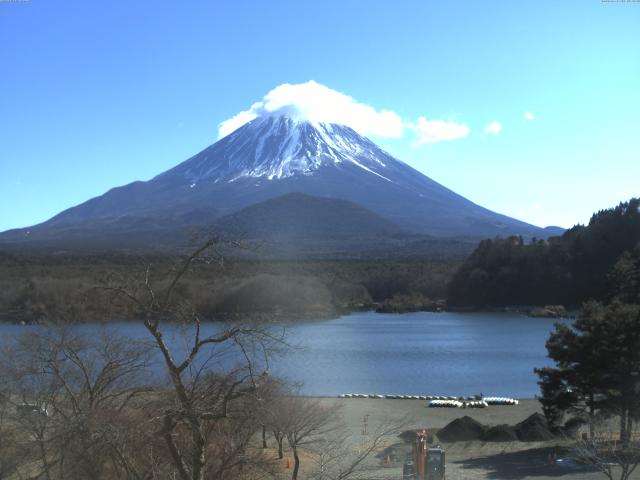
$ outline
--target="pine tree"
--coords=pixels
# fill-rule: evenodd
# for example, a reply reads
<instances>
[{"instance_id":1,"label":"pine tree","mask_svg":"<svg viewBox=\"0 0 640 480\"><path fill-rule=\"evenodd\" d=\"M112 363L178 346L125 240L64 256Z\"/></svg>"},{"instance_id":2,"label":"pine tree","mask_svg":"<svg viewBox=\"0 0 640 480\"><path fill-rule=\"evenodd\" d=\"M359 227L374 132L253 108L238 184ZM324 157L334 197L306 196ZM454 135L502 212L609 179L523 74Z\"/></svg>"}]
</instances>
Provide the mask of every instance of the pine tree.
<instances>
[{"instance_id":1,"label":"pine tree","mask_svg":"<svg viewBox=\"0 0 640 480\"><path fill-rule=\"evenodd\" d=\"M543 408L550 421L559 423L564 412L581 412L592 418L596 414L608 416L617 415L620 419L620 438L623 443L628 443L634 421L640 420L640 305L628 304L616 301L606 306L596 302L586 303L577 321L571 326L556 323L556 328L547 341L548 356L557 364L555 368L536 369L540 382Z\"/></svg>"}]
</instances>

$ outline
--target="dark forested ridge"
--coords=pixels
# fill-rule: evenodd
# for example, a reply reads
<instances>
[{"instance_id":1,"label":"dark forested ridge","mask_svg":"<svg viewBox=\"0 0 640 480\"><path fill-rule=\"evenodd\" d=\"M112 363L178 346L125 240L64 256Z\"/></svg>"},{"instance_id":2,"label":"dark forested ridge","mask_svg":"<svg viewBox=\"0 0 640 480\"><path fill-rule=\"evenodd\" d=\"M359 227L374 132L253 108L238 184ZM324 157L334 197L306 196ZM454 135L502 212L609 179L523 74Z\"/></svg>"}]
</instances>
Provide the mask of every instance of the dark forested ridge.
<instances>
[{"instance_id":1,"label":"dark forested ridge","mask_svg":"<svg viewBox=\"0 0 640 480\"><path fill-rule=\"evenodd\" d=\"M444 298L446 287L460 260L356 260L234 261L197 264L176 294L180 299L191 304L206 318L226 318L238 315L264 315L270 318L296 319L330 317L354 310L373 308L388 299L402 297L437 300ZM160 282L174 271L182 258L166 256L104 255L14 255L0 252L0 321L36 323L64 323L72 321L101 321L139 319L140 312L123 302L116 302L101 288L117 282L140 287L144 282L146 271L150 267L150 278Z\"/></svg>"},{"instance_id":2,"label":"dark forested ridge","mask_svg":"<svg viewBox=\"0 0 640 480\"><path fill-rule=\"evenodd\" d=\"M232 258L223 265L198 265L178 294L209 318L222 318L239 314L264 314L275 317L302 318L333 316L352 310L378 308L385 312L440 308L445 297L448 306L479 308L515 305L539 305L560 304L574 307L589 299L608 301L614 297L630 303L640 303L640 199L633 199L614 208L595 213L587 226L576 226L559 237L529 241L516 237L484 240L466 260L443 254L429 258L409 255L396 259L393 252L373 258L294 259ZM0 320L33 322L88 321L137 318L139 312L112 302L100 289L115 280L140 284L149 265L152 278L166 278L181 258L175 256L108 254L93 255L45 254L12 254L0 252Z\"/></svg>"},{"instance_id":3,"label":"dark forested ridge","mask_svg":"<svg viewBox=\"0 0 640 480\"><path fill-rule=\"evenodd\" d=\"M561 304L576 306L589 299L608 300L614 296L637 296L640 285L640 198L634 198L615 207L595 213L587 226L578 225L567 231L562 236L526 242L520 237L501 238L484 240L462 265L451 281L448 291L448 304L453 305L481 307L495 306ZM625 277L626 292L615 291L613 286L620 283L613 280Z\"/></svg>"}]
</instances>

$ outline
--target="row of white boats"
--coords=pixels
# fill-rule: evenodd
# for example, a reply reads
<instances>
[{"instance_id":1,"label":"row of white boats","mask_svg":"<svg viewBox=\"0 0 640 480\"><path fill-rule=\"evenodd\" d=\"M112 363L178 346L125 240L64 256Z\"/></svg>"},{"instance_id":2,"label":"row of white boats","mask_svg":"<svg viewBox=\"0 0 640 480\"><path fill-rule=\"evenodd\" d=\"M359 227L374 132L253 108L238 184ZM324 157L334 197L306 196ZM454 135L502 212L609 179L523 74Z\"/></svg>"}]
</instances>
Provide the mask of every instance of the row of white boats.
<instances>
[{"instance_id":1,"label":"row of white boats","mask_svg":"<svg viewBox=\"0 0 640 480\"><path fill-rule=\"evenodd\" d=\"M431 400L428 405L428 407L435 408L485 408L489 406L487 402L483 400L462 401L456 400Z\"/></svg>"},{"instance_id":2,"label":"row of white boats","mask_svg":"<svg viewBox=\"0 0 640 480\"><path fill-rule=\"evenodd\" d=\"M390 395L370 394L348 393L337 396L340 398L358 398L381 399L400 399L423 400L429 401L428 407L443 408L484 408L490 405L518 405L519 400L509 397L484 397L480 396L466 397L444 396L418 395Z\"/></svg>"},{"instance_id":3,"label":"row of white boats","mask_svg":"<svg viewBox=\"0 0 640 480\"><path fill-rule=\"evenodd\" d=\"M487 404L492 405L518 405L519 401L516 399L508 397L484 397L483 399Z\"/></svg>"}]
</instances>

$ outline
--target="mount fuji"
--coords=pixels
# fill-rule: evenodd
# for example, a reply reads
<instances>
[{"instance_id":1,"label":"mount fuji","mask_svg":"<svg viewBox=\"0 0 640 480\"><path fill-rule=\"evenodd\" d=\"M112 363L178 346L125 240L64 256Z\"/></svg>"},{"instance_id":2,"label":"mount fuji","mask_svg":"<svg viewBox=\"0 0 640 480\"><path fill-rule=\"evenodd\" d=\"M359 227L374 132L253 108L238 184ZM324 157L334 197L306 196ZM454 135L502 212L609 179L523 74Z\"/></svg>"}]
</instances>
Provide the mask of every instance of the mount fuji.
<instances>
[{"instance_id":1,"label":"mount fuji","mask_svg":"<svg viewBox=\"0 0 640 480\"><path fill-rule=\"evenodd\" d=\"M269 215L283 215L285 202L266 202L285 195L291 203L299 202L301 197L286 195L296 193L318 200L301 204L312 206L294 217L318 222L341 217L317 213L331 211L343 215L341 223L349 223L352 214L358 210L356 224L363 226L359 237L390 235L394 236L465 237L471 239L510 235L546 237L561 233L561 229L543 229L486 209L453 192L392 156L348 126L332 123L315 122L284 113L260 115L194 156L148 181L138 181L116 188L60 213L44 223L28 228L12 230L0 234L0 247L16 247L122 249L154 249L175 246L184 242L188 228L211 225L223 230L232 224L240 222L249 230L249 236L268 236L269 225L281 230L282 223ZM255 206L264 203L260 210L261 227L259 232L251 232L251 222L241 220L255 210ZM318 230L302 224L301 229ZM370 228L376 225L384 225L385 229ZM277 210L270 209L268 205L279 205ZM333 228L330 223L324 229L330 232ZM359 232L350 231L351 237Z\"/></svg>"}]
</instances>

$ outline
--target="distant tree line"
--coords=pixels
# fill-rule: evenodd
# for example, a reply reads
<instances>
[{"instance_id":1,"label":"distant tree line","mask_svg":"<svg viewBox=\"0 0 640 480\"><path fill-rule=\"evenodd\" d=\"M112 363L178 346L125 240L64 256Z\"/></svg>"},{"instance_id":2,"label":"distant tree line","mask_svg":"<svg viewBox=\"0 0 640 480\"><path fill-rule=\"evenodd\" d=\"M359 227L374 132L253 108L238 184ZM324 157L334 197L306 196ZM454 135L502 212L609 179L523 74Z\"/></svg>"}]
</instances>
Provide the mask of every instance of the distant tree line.
<instances>
[{"instance_id":1,"label":"distant tree line","mask_svg":"<svg viewBox=\"0 0 640 480\"><path fill-rule=\"evenodd\" d=\"M139 277L113 278L96 288L116 305L120 302L131 304L148 335L143 339L133 339L106 331L104 335L88 334L65 327L28 328L23 335L0 339L0 478L126 480L193 480L220 479L257 480L288 477L295 480L304 472L306 478L346 480L360 474L366 459L373 456L396 432L396 426L381 424L357 452L351 446L359 440L345 428L336 406L296 394L296 390L269 374L270 359L287 347L284 330L249 317L203 332L200 311L180 293L185 280L201 264L220 263L222 259L210 251L217 243L212 240L159 276L149 263ZM169 342L168 324L179 327L183 341ZM287 471L283 459L285 452L293 457L293 465Z\"/></svg>"},{"instance_id":2,"label":"distant tree line","mask_svg":"<svg viewBox=\"0 0 640 480\"><path fill-rule=\"evenodd\" d=\"M607 301L615 295L623 294L637 299L640 280L640 199L634 198L613 208L597 212L586 226L578 225L565 232L562 236L543 240L526 241L521 237L513 237L484 240L455 273L448 287L448 302L452 305L481 307L492 306L560 304L577 307L589 299ZM617 292L615 288L624 288L626 292ZM618 282L622 277L626 281Z\"/></svg>"},{"instance_id":3,"label":"distant tree line","mask_svg":"<svg viewBox=\"0 0 640 480\"><path fill-rule=\"evenodd\" d=\"M374 308L374 303L380 303L397 295L417 296L435 300L444 298L446 286L460 262L455 260L422 260L418 261L384 260L317 260L277 261L238 260L231 262L194 265L188 278L184 278L174 295L193 304L205 318L234 318L238 315L267 315L289 319L333 317L349 311ZM134 304L113 298L97 287L113 281L125 282L140 281L147 265L152 264L151 279L161 283L174 269L176 256L106 255L96 256L68 255L20 255L0 253L0 321L23 321L27 323L64 323L140 319L140 313Z\"/></svg>"}]
</instances>

